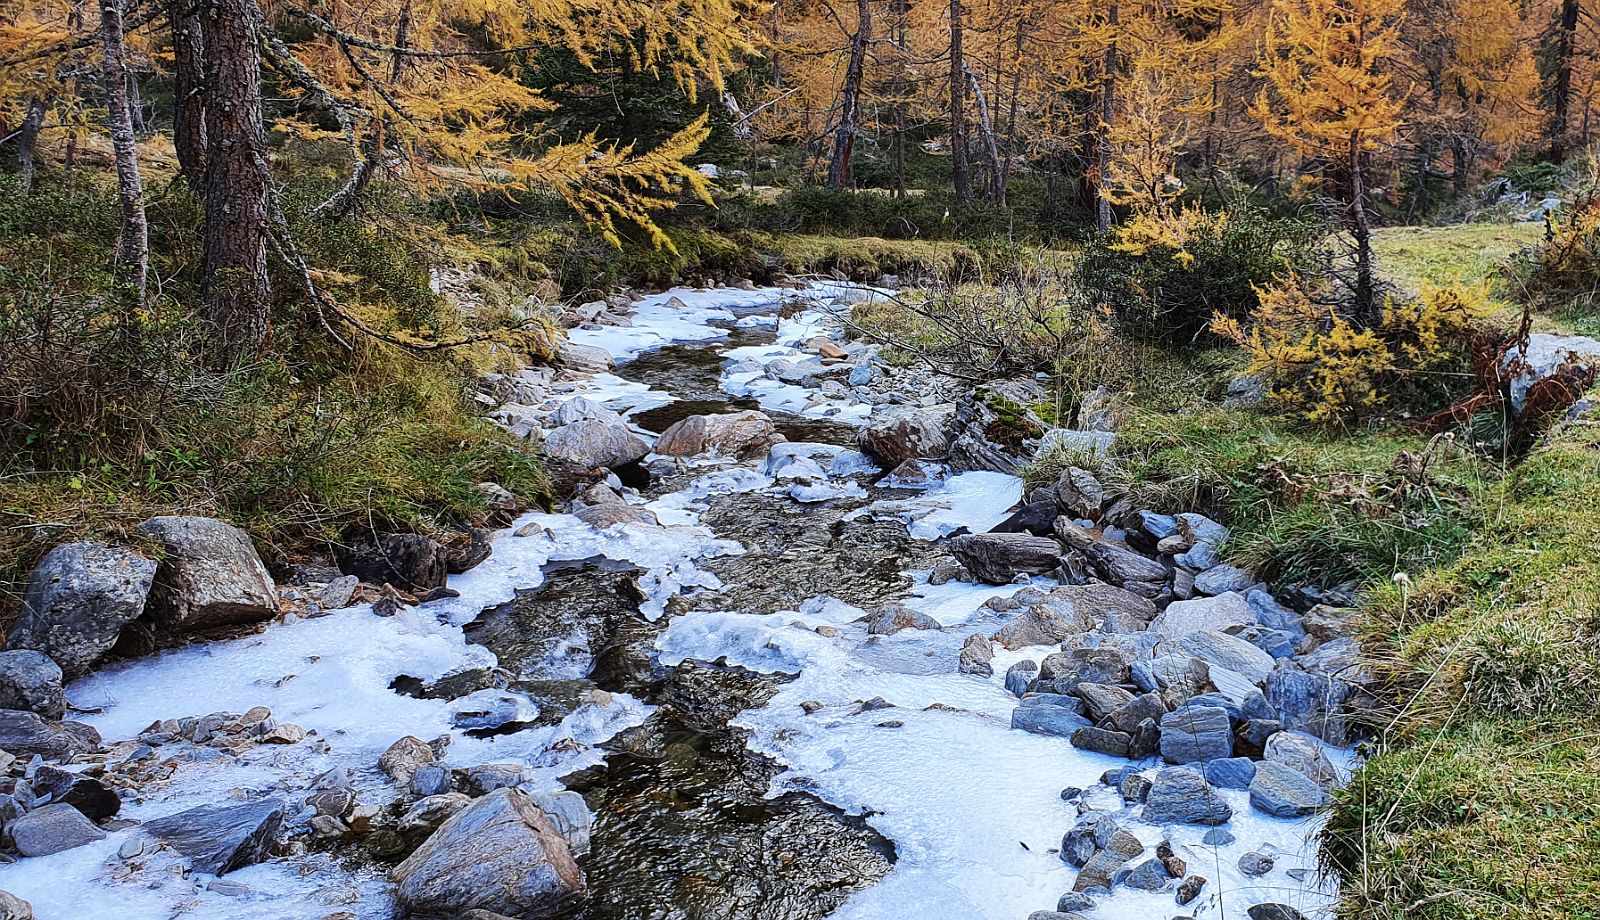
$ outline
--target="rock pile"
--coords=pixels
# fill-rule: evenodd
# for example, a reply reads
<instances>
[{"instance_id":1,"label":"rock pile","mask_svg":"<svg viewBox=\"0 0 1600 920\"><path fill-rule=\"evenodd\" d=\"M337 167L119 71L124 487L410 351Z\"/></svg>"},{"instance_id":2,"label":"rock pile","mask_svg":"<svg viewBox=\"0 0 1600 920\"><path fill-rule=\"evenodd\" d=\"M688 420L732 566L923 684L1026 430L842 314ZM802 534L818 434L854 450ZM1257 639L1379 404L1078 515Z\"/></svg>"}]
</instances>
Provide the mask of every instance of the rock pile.
<instances>
[{"instance_id":1,"label":"rock pile","mask_svg":"<svg viewBox=\"0 0 1600 920\"><path fill-rule=\"evenodd\" d=\"M952 558L941 576L1002 585L1048 575L1062 584L1050 590L1034 586L985 602L994 611L1015 614L999 632L970 638L961 655L961 669L983 674L996 644L1009 650L1054 644L1058 649L1037 661L1024 659L1009 668L1004 683L1020 699L1011 726L1029 732L1064 737L1080 749L1150 764L1111 771L1105 779L1115 794L1080 801L1081 821L1063 838L1062 857L1080 870L1075 892L1105 893L1118 885L1153 890L1171 886L1180 905L1195 898L1206 880L1175 871L1171 859L1136 860L1144 852L1095 801L1115 810L1136 809L1137 821L1161 826L1226 824L1234 811L1217 790L1247 790L1251 807L1274 817L1301 818L1323 809L1340 777L1323 747L1352 741L1348 712L1363 699L1358 648L1336 594L1303 588L1277 597L1250 571L1222 561L1228 528L1198 513L1168 515L1137 509L1081 468L1068 468L1052 483L1029 492L1004 532L962 535L947 542Z\"/></svg>"}]
</instances>

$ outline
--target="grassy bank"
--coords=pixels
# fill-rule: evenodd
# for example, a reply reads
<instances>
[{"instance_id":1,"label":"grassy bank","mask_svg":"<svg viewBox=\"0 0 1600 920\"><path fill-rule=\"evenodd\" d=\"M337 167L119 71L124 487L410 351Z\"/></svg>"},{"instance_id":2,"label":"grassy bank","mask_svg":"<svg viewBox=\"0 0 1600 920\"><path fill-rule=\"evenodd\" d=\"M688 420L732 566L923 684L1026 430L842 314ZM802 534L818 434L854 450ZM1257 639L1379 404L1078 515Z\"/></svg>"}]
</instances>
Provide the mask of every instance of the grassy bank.
<instances>
[{"instance_id":1,"label":"grassy bank","mask_svg":"<svg viewBox=\"0 0 1600 920\"><path fill-rule=\"evenodd\" d=\"M1481 918L1587 918L1600 916L1600 740L1593 719L1600 702L1600 551L1600 429L1590 423L1568 426L1508 475L1490 494L1483 524L1457 561L1424 574L1408 590L1390 589L1366 608L1365 619L1374 666L1396 707L1384 717L1378 750L1337 801L1324 852L1346 881L1343 915L1364 920L1477 920Z\"/></svg>"}]
</instances>

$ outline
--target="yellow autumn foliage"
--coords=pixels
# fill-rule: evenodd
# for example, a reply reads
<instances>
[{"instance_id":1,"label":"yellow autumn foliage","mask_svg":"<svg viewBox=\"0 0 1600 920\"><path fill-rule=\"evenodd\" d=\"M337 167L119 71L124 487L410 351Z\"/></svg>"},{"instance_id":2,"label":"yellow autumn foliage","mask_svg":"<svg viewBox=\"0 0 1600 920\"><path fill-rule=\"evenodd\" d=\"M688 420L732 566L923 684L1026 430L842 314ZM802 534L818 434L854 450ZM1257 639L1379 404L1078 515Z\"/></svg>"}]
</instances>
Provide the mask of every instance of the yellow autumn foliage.
<instances>
[{"instance_id":1,"label":"yellow autumn foliage","mask_svg":"<svg viewBox=\"0 0 1600 920\"><path fill-rule=\"evenodd\" d=\"M1425 288L1414 300L1387 296L1377 324L1363 328L1330 304L1328 284L1293 275L1280 283L1259 289L1260 307L1248 324L1218 313L1210 326L1215 333L1242 346L1249 358L1247 373L1260 376L1268 386L1269 399L1286 410L1321 425L1348 422L1394 404L1396 396L1407 391L1421 375L1441 370L1460 360L1467 334L1488 309L1486 292L1481 285Z\"/></svg>"}]
</instances>

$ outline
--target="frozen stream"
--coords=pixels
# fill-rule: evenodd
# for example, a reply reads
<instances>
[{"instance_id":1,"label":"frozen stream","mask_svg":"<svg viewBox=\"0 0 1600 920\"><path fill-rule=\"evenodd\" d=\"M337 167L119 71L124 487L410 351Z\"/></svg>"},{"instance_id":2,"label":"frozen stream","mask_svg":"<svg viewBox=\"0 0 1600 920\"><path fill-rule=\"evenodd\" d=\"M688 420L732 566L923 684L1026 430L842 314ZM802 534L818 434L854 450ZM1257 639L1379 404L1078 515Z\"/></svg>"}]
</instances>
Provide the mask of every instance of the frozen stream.
<instances>
[{"instance_id":1,"label":"frozen stream","mask_svg":"<svg viewBox=\"0 0 1600 920\"><path fill-rule=\"evenodd\" d=\"M837 896L836 918L1018 920L1053 907L1077 874L1054 852L1079 811L1060 794L1129 763L1008 727L1017 699L1002 686L1006 666L1048 648L998 652L992 678L957 673L955 656L967 635L994 632L1011 617L982 606L988 598L1021 590L954 583L929 587L922 552L885 548L906 577L871 589L843 577L825 594L768 592L753 602L732 573L760 572L753 534L706 524L737 518L742 507L781 506L801 528L888 527L913 549L962 527L983 532L1004 519L1022 492L1019 479L994 473L961 473L918 491L882 489L863 456L839 444L790 444L755 462L695 459L674 480L675 490L638 499L662 524L620 524L598 531L569 514L526 514L496 538L489 561L449 582L461 596L380 618L365 606L273 625L260 635L198 645L106 669L71 686L68 698L110 743L135 736L154 720L262 705L314 734L308 742L187 763L123 808L122 816L143 821L199 805L273 796L295 800L324 770L353 770L362 802L384 802L396 794L374 767L378 755L402 735L450 736L446 766L521 762L532 788L562 790L562 778L604 770L607 740L646 723L658 705L642 691L589 692L559 716L514 733L475 739L452 727L450 701L401 695L390 686L402 674L423 682L496 663L494 654L462 632L481 612L524 596L535 607L552 561L603 559L635 567L660 664L715 663L778 678L732 722L749 731L748 749L772 760L769 796L802 794L864 821L894 845L895 864L879 882ZM316 920L344 911L363 920L394 914L383 865L318 852L292 856L230 873L223 884L178 872L170 855L130 862L118 855L140 832L130 827L88 847L0 866L0 887L31 901L39 919L210 917ZM777 306L794 291L672 291L637 304L632 326L573 331L574 342L606 348L624 367L569 386L556 400L582 395L629 415L668 419L677 396L669 369L633 375L624 363L668 344L704 343L723 394L695 392L695 411L714 411L719 398L785 413L788 433L833 439L870 416L872 406L764 378L754 362L801 355L799 344L830 329L825 312L804 310L776 324L775 341L718 347L731 331L771 331ZM1123 822L1149 847L1165 839L1207 883L1198 900L1178 908L1171 892L1119 888L1091 911L1094 920L1164 920L1172 916L1243 917L1249 905L1276 900L1317 918L1332 899L1313 874L1315 821L1276 820L1252 810L1244 792L1223 791L1234 812L1229 846L1202 845L1205 828ZM887 591L945 628L870 637L846 598ZM1242 876L1235 863L1248 849L1276 854L1276 867L1259 879ZM716 917L663 905L659 917ZM773 586L808 582L774 577Z\"/></svg>"}]
</instances>

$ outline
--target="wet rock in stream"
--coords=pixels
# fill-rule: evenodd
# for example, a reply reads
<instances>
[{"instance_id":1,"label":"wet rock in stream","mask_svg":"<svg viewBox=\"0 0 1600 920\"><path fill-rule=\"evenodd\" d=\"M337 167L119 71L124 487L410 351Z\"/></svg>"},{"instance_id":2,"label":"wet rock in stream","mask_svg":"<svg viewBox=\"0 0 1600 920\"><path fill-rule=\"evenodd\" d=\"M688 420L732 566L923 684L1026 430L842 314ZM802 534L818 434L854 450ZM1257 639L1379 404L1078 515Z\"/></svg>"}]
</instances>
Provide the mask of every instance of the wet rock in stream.
<instances>
[{"instance_id":1,"label":"wet rock in stream","mask_svg":"<svg viewBox=\"0 0 1600 920\"><path fill-rule=\"evenodd\" d=\"M805 599L825 594L856 607L871 610L904 598L912 584L905 571L930 567L941 554L934 545L910 537L902 520L862 516L847 520L851 506L837 502L821 508L797 503L784 496L761 493L739 493L713 497L700 522L720 534L739 540L748 550L744 555L708 559L701 565L719 577L726 587L694 598L695 609L770 612L793 608Z\"/></svg>"},{"instance_id":2,"label":"wet rock in stream","mask_svg":"<svg viewBox=\"0 0 1600 920\"><path fill-rule=\"evenodd\" d=\"M775 679L741 670L686 662L662 690L659 711L645 725L614 738L606 767L566 778L569 785L584 794L596 816L589 855L580 863L589 877L592 902L577 915L585 920L804 920L830 915L853 892L868 887L889 871L894 861L893 846L858 818L849 816L809 795L794 792L768 800L766 792L779 767L747 750L743 732L729 728L726 720L745 708L762 705L774 693Z\"/></svg>"}]
</instances>

